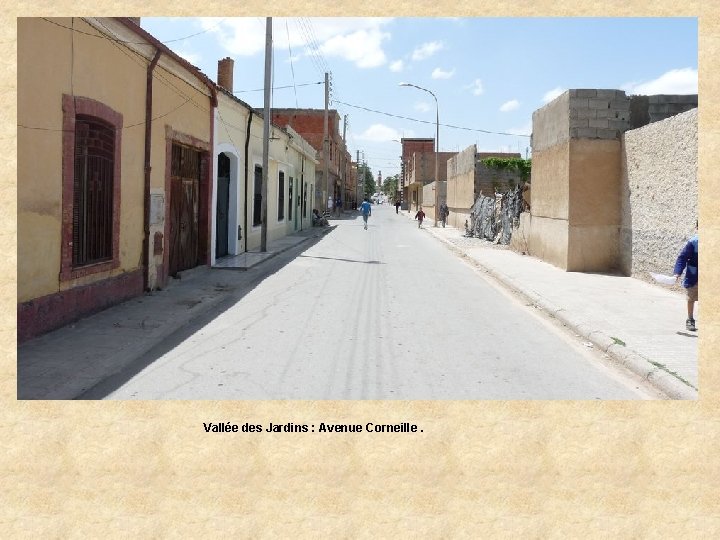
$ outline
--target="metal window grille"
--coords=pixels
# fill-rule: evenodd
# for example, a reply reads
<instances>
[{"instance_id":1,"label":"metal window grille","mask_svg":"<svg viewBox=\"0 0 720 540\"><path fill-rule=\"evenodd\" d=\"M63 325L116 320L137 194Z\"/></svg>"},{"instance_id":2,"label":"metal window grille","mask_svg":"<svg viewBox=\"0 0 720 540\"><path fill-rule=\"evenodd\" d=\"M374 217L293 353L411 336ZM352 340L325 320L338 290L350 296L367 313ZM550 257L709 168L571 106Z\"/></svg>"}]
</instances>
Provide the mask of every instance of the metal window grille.
<instances>
[{"instance_id":1,"label":"metal window grille","mask_svg":"<svg viewBox=\"0 0 720 540\"><path fill-rule=\"evenodd\" d=\"M114 170L115 138L114 128L92 117L78 116L76 120L73 197L73 266L78 267L112 259Z\"/></svg>"},{"instance_id":2,"label":"metal window grille","mask_svg":"<svg viewBox=\"0 0 720 540\"><path fill-rule=\"evenodd\" d=\"M285 193L284 186L284 172L280 171L278 179L278 221L284 220L284 197Z\"/></svg>"},{"instance_id":3,"label":"metal window grille","mask_svg":"<svg viewBox=\"0 0 720 540\"><path fill-rule=\"evenodd\" d=\"M293 177L289 177L288 191L289 189L288 198L288 220L292 220L293 210L293 185L294 181Z\"/></svg>"},{"instance_id":4,"label":"metal window grille","mask_svg":"<svg viewBox=\"0 0 720 540\"><path fill-rule=\"evenodd\" d=\"M262 180L263 174L262 167L256 166L254 170L254 188L253 211L253 226L259 226L262 222L261 212L262 208Z\"/></svg>"}]
</instances>

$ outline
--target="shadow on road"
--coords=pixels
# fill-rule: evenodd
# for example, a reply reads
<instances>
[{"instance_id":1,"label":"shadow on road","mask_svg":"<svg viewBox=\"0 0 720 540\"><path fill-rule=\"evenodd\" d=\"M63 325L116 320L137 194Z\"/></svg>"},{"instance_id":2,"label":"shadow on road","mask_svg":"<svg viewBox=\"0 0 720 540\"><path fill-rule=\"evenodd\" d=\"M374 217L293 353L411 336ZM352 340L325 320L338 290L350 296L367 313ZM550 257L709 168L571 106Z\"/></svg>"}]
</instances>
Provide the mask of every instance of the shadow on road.
<instances>
[{"instance_id":1,"label":"shadow on road","mask_svg":"<svg viewBox=\"0 0 720 540\"><path fill-rule=\"evenodd\" d=\"M148 366L178 346L202 328L233 307L267 278L276 273L307 250L318 243L333 230L329 230L327 234L313 238L289 249L244 272L236 274L244 280L222 300L207 311L199 315L152 347L117 373L113 374L101 381L73 399L80 400L97 400L105 398L120 388Z\"/></svg>"},{"instance_id":2,"label":"shadow on road","mask_svg":"<svg viewBox=\"0 0 720 540\"><path fill-rule=\"evenodd\" d=\"M376 260L368 261L364 261L342 258L338 258L318 256L300 255L300 257L307 258L319 259L328 260L334 260L348 262L356 263L375 264L387 264L380 261L374 261Z\"/></svg>"}]
</instances>

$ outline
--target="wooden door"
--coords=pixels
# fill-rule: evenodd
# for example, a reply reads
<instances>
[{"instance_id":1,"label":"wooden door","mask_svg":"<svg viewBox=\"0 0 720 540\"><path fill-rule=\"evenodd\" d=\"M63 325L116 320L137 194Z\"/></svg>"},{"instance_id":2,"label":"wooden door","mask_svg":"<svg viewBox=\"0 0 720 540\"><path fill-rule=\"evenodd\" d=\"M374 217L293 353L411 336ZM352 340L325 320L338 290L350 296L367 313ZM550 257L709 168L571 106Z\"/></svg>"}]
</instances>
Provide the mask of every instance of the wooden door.
<instances>
[{"instance_id":1,"label":"wooden door","mask_svg":"<svg viewBox=\"0 0 720 540\"><path fill-rule=\"evenodd\" d=\"M195 267L198 263L199 197L200 169L200 153L189 147L173 144L172 151L170 208L170 243L169 272L173 277L180 271Z\"/></svg>"}]
</instances>

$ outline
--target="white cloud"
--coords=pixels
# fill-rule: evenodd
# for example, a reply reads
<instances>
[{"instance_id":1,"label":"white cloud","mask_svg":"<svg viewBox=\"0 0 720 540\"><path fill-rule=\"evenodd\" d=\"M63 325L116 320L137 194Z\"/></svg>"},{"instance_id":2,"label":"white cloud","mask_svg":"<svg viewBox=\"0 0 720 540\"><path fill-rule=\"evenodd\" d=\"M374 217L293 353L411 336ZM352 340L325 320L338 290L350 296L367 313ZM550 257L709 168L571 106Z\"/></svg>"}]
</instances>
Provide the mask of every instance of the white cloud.
<instances>
[{"instance_id":1,"label":"white cloud","mask_svg":"<svg viewBox=\"0 0 720 540\"><path fill-rule=\"evenodd\" d=\"M359 68L367 68L380 66L386 63L386 57L382 48L382 42L390 37L390 34L382 32L376 29L369 30L359 30L350 34L333 36L323 43L320 48L322 53L329 56L336 56L352 62Z\"/></svg>"},{"instance_id":2,"label":"white cloud","mask_svg":"<svg viewBox=\"0 0 720 540\"><path fill-rule=\"evenodd\" d=\"M432 109L431 108L429 104L425 102L416 102L414 106L415 109L421 112L427 112Z\"/></svg>"},{"instance_id":3,"label":"white cloud","mask_svg":"<svg viewBox=\"0 0 720 540\"><path fill-rule=\"evenodd\" d=\"M432 73L431 77L434 79L447 79L451 78L454 74L455 72L455 68L450 71L444 71L440 68L435 68Z\"/></svg>"},{"instance_id":4,"label":"white cloud","mask_svg":"<svg viewBox=\"0 0 720 540\"><path fill-rule=\"evenodd\" d=\"M393 19L387 18L367 18L357 17L335 18L279 18L273 18L273 44L276 50L285 53L291 48L293 55L309 56L315 54L338 57L352 62L362 68L379 66L387 61L381 45L392 36L380 29ZM265 45L265 20L261 18L240 17L223 19L213 18L199 18L201 27L215 37L227 53L236 56L250 56L264 52Z\"/></svg>"},{"instance_id":5,"label":"white cloud","mask_svg":"<svg viewBox=\"0 0 720 540\"><path fill-rule=\"evenodd\" d=\"M373 124L361 134L355 136L355 138L366 141L379 142L388 142L394 139L400 140L402 135L395 129L381 124Z\"/></svg>"},{"instance_id":6,"label":"white cloud","mask_svg":"<svg viewBox=\"0 0 720 540\"><path fill-rule=\"evenodd\" d=\"M425 59L431 56L444 48L444 44L441 42L435 41L431 42L425 43L415 49L412 54L412 60L416 61Z\"/></svg>"},{"instance_id":7,"label":"white cloud","mask_svg":"<svg viewBox=\"0 0 720 540\"><path fill-rule=\"evenodd\" d=\"M502 112L508 112L514 110L518 108L520 104L518 100L513 99L502 104L499 110Z\"/></svg>"},{"instance_id":8,"label":"white cloud","mask_svg":"<svg viewBox=\"0 0 720 540\"><path fill-rule=\"evenodd\" d=\"M481 79L475 79L472 83L463 87L465 89L472 89L472 93L477 96L482 95L484 92L484 88Z\"/></svg>"},{"instance_id":9,"label":"white cloud","mask_svg":"<svg viewBox=\"0 0 720 540\"><path fill-rule=\"evenodd\" d=\"M628 94L641 95L670 94L694 94L698 93L698 73L696 69L689 68L671 70L661 75L657 78L653 80L639 83L628 83L622 87Z\"/></svg>"},{"instance_id":10,"label":"white cloud","mask_svg":"<svg viewBox=\"0 0 720 540\"><path fill-rule=\"evenodd\" d=\"M393 62L392 62L389 67L390 70L394 72L400 72L404 69L404 64L402 60L398 60Z\"/></svg>"},{"instance_id":11,"label":"white cloud","mask_svg":"<svg viewBox=\"0 0 720 540\"><path fill-rule=\"evenodd\" d=\"M566 89L564 89L561 87L557 87L553 89L548 91L544 95L542 99L543 103L548 103L564 93Z\"/></svg>"}]
</instances>

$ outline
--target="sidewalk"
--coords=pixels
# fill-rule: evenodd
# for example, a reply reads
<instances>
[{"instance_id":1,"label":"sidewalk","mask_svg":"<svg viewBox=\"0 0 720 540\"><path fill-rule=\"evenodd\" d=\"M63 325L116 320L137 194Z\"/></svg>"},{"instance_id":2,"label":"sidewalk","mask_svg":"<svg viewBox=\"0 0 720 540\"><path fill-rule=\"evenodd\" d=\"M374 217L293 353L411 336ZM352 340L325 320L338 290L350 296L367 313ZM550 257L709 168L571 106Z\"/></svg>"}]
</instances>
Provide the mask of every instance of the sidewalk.
<instances>
[{"instance_id":1,"label":"sidewalk","mask_svg":"<svg viewBox=\"0 0 720 540\"><path fill-rule=\"evenodd\" d=\"M423 226L424 231L447 243L455 251L476 263L491 276L538 308L543 310L570 328L591 346L604 352L615 361L637 373L670 397L676 399L698 399L697 333L685 331L686 301L682 294L629 277L594 273L567 272L533 257L524 255L480 239L463 237L464 231L450 227L433 227L433 220L426 220ZM415 214L404 213L412 221Z\"/></svg>"},{"instance_id":2,"label":"sidewalk","mask_svg":"<svg viewBox=\"0 0 720 540\"><path fill-rule=\"evenodd\" d=\"M261 253L257 250L234 257L229 265L222 259L215 269L202 266L181 273L181 279L171 281L165 289L137 297L22 344L17 351L17 369L18 399L74 399L111 375L121 372L153 347L182 327L208 313L214 307L247 293L267 275L262 263L284 251L310 240L321 237L334 229L330 227L312 228L272 241L268 241L267 252ZM240 272L223 269L246 270Z\"/></svg>"}]
</instances>

